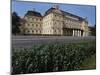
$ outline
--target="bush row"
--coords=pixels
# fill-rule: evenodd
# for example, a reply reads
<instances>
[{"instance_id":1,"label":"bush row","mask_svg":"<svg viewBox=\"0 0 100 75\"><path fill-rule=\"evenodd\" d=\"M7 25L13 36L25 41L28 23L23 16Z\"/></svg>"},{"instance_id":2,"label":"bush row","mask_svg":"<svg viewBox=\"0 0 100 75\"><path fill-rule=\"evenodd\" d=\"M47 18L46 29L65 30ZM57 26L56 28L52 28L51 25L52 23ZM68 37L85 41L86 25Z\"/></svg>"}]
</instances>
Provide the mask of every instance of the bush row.
<instances>
[{"instance_id":1,"label":"bush row","mask_svg":"<svg viewBox=\"0 0 100 75\"><path fill-rule=\"evenodd\" d=\"M96 53L95 42L81 42L83 43L71 44L62 44L58 43L52 44L41 45L43 44L33 45L33 47L29 49L13 49L12 52L12 72L13 74L30 73L34 73L47 72L64 71L79 70L80 66L80 65L83 61L85 59Z\"/></svg>"}]
</instances>

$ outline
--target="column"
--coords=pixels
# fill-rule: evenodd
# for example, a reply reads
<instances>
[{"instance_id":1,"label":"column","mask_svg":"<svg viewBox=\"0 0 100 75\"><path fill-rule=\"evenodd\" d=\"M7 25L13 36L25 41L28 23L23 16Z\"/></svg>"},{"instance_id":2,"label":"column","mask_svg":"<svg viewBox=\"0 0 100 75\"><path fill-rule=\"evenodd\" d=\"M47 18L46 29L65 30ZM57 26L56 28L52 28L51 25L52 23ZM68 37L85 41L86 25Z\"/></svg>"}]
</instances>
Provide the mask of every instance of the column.
<instances>
[{"instance_id":1,"label":"column","mask_svg":"<svg viewBox=\"0 0 100 75\"><path fill-rule=\"evenodd\" d=\"M80 29L80 37L82 33L82 32Z\"/></svg>"},{"instance_id":2,"label":"column","mask_svg":"<svg viewBox=\"0 0 100 75\"><path fill-rule=\"evenodd\" d=\"M74 32L74 36L76 36L76 29Z\"/></svg>"},{"instance_id":3,"label":"column","mask_svg":"<svg viewBox=\"0 0 100 75\"><path fill-rule=\"evenodd\" d=\"M78 34L80 38L80 30L78 30Z\"/></svg>"},{"instance_id":4,"label":"column","mask_svg":"<svg viewBox=\"0 0 100 75\"><path fill-rule=\"evenodd\" d=\"M74 35L75 33L73 28L73 30L73 36L76 36Z\"/></svg>"},{"instance_id":5,"label":"column","mask_svg":"<svg viewBox=\"0 0 100 75\"><path fill-rule=\"evenodd\" d=\"M83 38L85 36L85 32L83 30Z\"/></svg>"},{"instance_id":6,"label":"column","mask_svg":"<svg viewBox=\"0 0 100 75\"><path fill-rule=\"evenodd\" d=\"M80 29L79 34L81 37L81 31Z\"/></svg>"},{"instance_id":7,"label":"column","mask_svg":"<svg viewBox=\"0 0 100 75\"><path fill-rule=\"evenodd\" d=\"M78 36L78 30L76 30L76 36Z\"/></svg>"},{"instance_id":8,"label":"column","mask_svg":"<svg viewBox=\"0 0 100 75\"><path fill-rule=\"evenodd\" d=\"M79 35L79 30L77 31L78 33L78 37Z\"/></svg>"},{"instance_id":9,"label":"column","mask_svg":"<svg viewBox=\"0 0 100 75\"><path fill-rule=\"evenodd\" d=\"M80 33L80 29L79 32L79 36L81 36Z\"/></svg>"}]
</instances>

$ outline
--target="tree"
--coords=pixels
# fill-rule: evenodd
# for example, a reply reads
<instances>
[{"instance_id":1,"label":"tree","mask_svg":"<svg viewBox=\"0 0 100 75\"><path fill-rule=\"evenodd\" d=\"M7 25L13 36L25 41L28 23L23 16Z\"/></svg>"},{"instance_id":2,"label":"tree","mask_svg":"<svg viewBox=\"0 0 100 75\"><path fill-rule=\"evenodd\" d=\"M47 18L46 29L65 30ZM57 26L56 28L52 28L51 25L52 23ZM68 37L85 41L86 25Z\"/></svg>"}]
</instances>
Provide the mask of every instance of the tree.
<instances>
[{"instance_id":1,"label":"tree","mask_svg":"<svg viewBox=\"0 0 100 75\"><path fill-rule=\"evenodd\" d=\"M12 16L12 34L16 34L15 35L19 33L20 33L20 28L19 30L20 22L20 18L15 11L14 13L13 11Z\"/></svg>"},{"instance_id":2,"label":"tree","mask_svg":"<svg viewBox=\"0 0 100 75\"><path fill-rule=\"evenodd\" d=\"M96 36L96 25L89 27L91 32L92 37L93 36Z\"/></svg>"},{"instance_id":3,"label":"tree","mask_svg":"<svg viewBox=\"0 0 100 75\"><path fill-rule=\"evenodd\" d=\"M93 35L96 36L96 25L94 25L93 31Z\"/></svg>"}]
</instances>

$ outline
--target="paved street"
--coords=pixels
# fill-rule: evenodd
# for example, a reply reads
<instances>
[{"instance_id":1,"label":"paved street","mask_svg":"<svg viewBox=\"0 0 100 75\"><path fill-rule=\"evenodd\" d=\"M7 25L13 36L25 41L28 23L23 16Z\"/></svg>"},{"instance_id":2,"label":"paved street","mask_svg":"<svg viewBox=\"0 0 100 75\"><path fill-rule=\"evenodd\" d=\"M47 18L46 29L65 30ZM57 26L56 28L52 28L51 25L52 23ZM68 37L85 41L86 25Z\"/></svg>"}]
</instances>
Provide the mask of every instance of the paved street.
<instances>
[{"instance_id":1,"label":"paved street","mask_svg":"<svg viewBox=\"0 0 100 75\"><path fill-rule=\"evenodd\" d=\"M94 36L83 37L79 37L65 36L12 36L12 47L15 48L28 48L32 47L33 44L41 44L54 43L76 43L82 41L92 41L96 39Z\"/></svg>"}]
</instances>

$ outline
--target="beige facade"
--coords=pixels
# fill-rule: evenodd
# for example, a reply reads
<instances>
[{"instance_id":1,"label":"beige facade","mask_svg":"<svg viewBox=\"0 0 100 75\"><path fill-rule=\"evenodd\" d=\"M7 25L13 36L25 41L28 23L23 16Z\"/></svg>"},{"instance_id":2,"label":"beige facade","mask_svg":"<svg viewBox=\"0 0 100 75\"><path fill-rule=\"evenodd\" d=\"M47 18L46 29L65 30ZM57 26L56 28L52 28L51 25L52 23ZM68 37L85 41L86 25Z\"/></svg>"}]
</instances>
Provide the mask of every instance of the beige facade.
<instances>
[{"instance_id":1,"label":"beige facade","mask_svg":"<svg viewBox=\"0 0 100 75\"><path fill-rule=\"evenodd\" d=\"M53 12L49 14L45 16L44 15L43 22L43 30L42 34L46 34L57 35L62 35L63 33L63 29L62 31L63 25L63 19L61 14L59 13L58 13Z\"/></svg>"},{"instance_id":2,"label":"beige facade","mask_svg":"<svg viewBox=\"0 0 100 75\"><path fill-rule=\"evenodd\" d=\"M36 15L36 12L35 15L33 11L28 11L26 15L24 17L24 22L21 23L23 23L21 29L22 29L22 33L27 34L34 34L39 35L37 34L42 34L42 30L43 20L41 14Z\"/></svg>"},{"instance_id":3,"label":"beige facade","mask_svg":"<svg viewBox=\"0 0 100 75\"><path fill-rule=\"evenodd\" d=\"M59 35L74 36L87 36L89 35L88 22L87 23L86 19L83 18L72 14L64 11L60 10L58 6L54 6L56 7L53 7L49 9L45 12L44 16L41 16L41 14L37 12L34 13L34 11L29 12L28 10L27 15L26 14L24 18L25 22L22 24L22 28L20 28L25 30L22 30L24 34L35 34L50 35Z\"/></svg>"}]
</instances>

